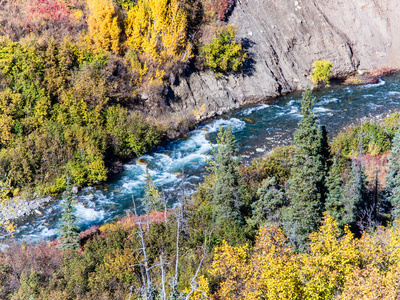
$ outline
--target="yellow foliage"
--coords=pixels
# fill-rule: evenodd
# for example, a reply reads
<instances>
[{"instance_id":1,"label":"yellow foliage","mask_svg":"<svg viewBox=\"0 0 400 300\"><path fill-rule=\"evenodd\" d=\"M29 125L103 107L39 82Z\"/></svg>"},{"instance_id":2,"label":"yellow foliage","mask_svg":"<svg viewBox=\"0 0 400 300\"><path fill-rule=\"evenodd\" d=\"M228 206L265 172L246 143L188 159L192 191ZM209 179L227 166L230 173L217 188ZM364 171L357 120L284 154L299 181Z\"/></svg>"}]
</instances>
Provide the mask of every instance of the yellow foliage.
<instances>
[{"instance_id":1,"label":"yellow foliage","mask_svg":"<svg viewBox=\"0 0 400 300\"><path fill-rule=\"evenodd\" d=\"M73 15L74 13L75 18L79 21L81 21L82 17L83 19L84 14L82 10L76 9L78 10L74 10Z\"/></svg>"},{"instance_id":2,"label":"yellow foliage","mask_svg":"<svg viewBox=\"0 0 400 300\"><path fill-rule=\"evenodd\" d=\"M351 299L400 299L400 293L400 229L397 223L391 228L385 228L381 227L377 228L375 233L371 234L364 234L358 242L359 248L362 254L362 264L365 268L355 269L351 278L347 281L341 294L336 297L336 299L350 300Z\"/></svg>"},{"instance_id":3,"label":"yellow foliage","mask_svg":"<svg viewBox=\"0 0 400 300\"><path fill-rule=\"evenodd\" d=\"M209 299L209 291L210 293L209 283L206 277L204 276L199 276L197 281L198 285L197 291L196 291L190 295L189 299L192 300L198 300ZM187 294L189 293L191 289L186 287L184 291L186 295Z\"/></svg>"},{"instance_id":4,"label":"yellow foliage","mask_svg":"<svg viewBox=\"0 0 400 300\"><path fill-rule=\"evenodd\" d=\"M353 272L361 263L361 253L358 248L356 241L353 235L347 227L345 229L345 234L341 239L339 229L336 221L330 216L325 213L324 223L321 227L319 232L310 235L311 243L311 253L303 255L302 259L304 267L301 271L301 277L304 284L304 293L306 299L325 299L332 298L337 291L338 286L343 286L347 280L351 277Z\"/></svg>"},{"instance_id":5,"label":"yellow foliage","mask_svg":"<svg viewBox=\"0 0 400 300\"><path fill-rule=\"evenodd\" d=\"M138 85L142 82L143 76L145 76L146 75L148 71L148 67L146 61L142 64L139 59L135 52L131 49L129 49L126 53L126 54L125 58L133 73L137 75L138 79L136 82L137 86Z\"/></svg>"},{"instance_id":6,"label":"yellow foliage","mask_svg":"<svg viewBox=\"0 0 400 300\"><path fill-rule=\"evenodd\" d=\"M329 82L331 71L333 64L329 61L322 60L318 60L313 63L313 69L310 75L313 83L318 86L319 84L323 82L326 86L330 86Z\"/></svg>"},{"instance_id":7,"label":"yellow foliage","mask_svg":"<svg viewBox=\"0 0 400 300\"><path fill-rule=\"evenodd\" d=\"M16 123L15 116L17 114L18 108L23 105L23 98L21 94L13 92L10 88L5 88L0 94L0 109L2 116L0 120L0 142L5 145L9 143L13 135L12 130Z\"/></svg>"},{"instance_id":8,"label":"yellow foliage","mask_svg":"<svg viewBox=\"0 0 400 300\"><path fill-rule=\"evenodd\" d=\"M8 236L9 234L12 238L13 236L14 231L15 233L16 227L14 223L8 220L9 221L4 222L3 226L8 234Z\"/></svg>"},{"instance_id":9,"label":"yellow foliage","mask_svg":"<svg viewBox=\"0 0 400 300\"><path fill-rule=\"evenodd\" d=\"M119 23L119 19L114 5L112 0L87 0L89 10L88 25L90 38L94 41L97 46L107 51L110 50L117 54L120 50L120 39L121 29Z\"/></svg>"},{"instance_id":10,"label":"yellow foliage","mask_svg":"<svg viewBox=\"0 0 400 300\"><path fill-rule=\"evenodd\" d=\"M104 258L104 264L107 270L112 276L121 281L126 282L130 282L135 278L134 266L140 263L136 257L132 255L133 249L125 248L124 250L116 251L111 253L107 253Z\"/></svg>"},{"instance_id":11,"label":"yellow foliage","mask_svg":"<svg viewBox=\"0 0 400 300\"><path fill-rule=\"evenodd\" d=\"M0 183L0 210L7 206L8 205L10 201L9 194L10 193L12 189L11 184L11 179L8 175L5 180L1 180ZM15 224L9 220L5 221L4 220L0 220L0 227L3 227L6 231L9 236L13 237L13 233L15 232L16 228Z\"/></svg>"},{"instance_id":12,"label":"yellow foliage","mask_svg":"<svg viewBox=\"0 0 400 300\"><path fill-rule=\"evenodd\" d=\"M184 62L191 56L191 45L187 42L186 35L187 19L185 11L179 7L179 1L175 0L139 0L136 6L133 6L128 12L125 26L128 46L136 52L142 54L148 58L160 63L171 61L180 61Z\"/></svg>"},{"instance_id":13,"label":"yellow foliage","mask_svg":"<svg viewBox=\"0 0 400 300\"><path fill-rule=\"evenodd\" d=\"M204 115L206 106L204 103L199 109L199 110L197 109L193 112L195 113L193 113L196 118L199 119Z\"/></svg>"},{"instance_id":14,"label":"yellow foliage","mask_svg":"<svg viewBox=\"0 0 400 300\"><path fill-rule=\"evenodd\" d=\"M219 294L222 299L230 300L239 299L251 299L246 297L248 289L248 284L252 283L252 277L256 275L251 264L248 264L249 255L248 251L249 249L247 245L243 246L235 247L230 246L224 241L222 246L215 249L214 261L210 273L215 276L219 276L223 279L220 285Z\"/></svg>"},{"instance_id":15,"label":"yellow foliage","mask_svg":"<svg viewBox=\"0 0 400 300\"><path fill-rule=\"evenodd\" d=\"M255 280L253 285L254 291L254 297L245 299L260 299L257 296L265 295L266 299L300 299L300 294L299 267L302 264L297 255L293 255L293 248L289 246L283 231L275 226L262 227L256 243L253 261L253 269L256 269L259 276Z\"/></svg>"},{"instance_id":16,"label":"yellow foliage","mask_svg":"<svg viewBox=\"0 0 400 300\"><path fill-rule=\"evenodd\" d=\"M324 222L319 231L310 235L310 251L306 253L295 253L289 244L282 230L273 226L261 228L254 248L249 250L248 246L231 247L226 242L215 250L214 260L210 274L219 278L220 284L215 296L219 299L338 299L346 300L355 299L400 299L400 230L397 225L390 229L378 228L374 234L364 234L361 239L356 239L347 227L342 237L336 222L330 215L325 215Z\"/></svg>"}]
</instances>

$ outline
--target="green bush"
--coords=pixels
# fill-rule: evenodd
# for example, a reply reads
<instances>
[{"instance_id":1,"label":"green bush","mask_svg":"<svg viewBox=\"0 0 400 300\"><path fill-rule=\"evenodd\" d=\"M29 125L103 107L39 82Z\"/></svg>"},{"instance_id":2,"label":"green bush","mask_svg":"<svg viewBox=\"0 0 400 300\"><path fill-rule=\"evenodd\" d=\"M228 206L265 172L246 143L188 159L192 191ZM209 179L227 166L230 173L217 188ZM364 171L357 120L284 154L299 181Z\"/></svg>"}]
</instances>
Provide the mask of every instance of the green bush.
<instances>
[{"instance_id":1,"label":"green bush","mask_svg":"<svg viewBox=\"0 0 400 300\"><path fill-rule=\"evenodd\" d=\"M400 113L396 112L391 114L388 117L384 118L384 122L387 132L391 135L392 139L399 128Z\"/></svg>"},{"instance_id":2,"label":"green bush","mask_svg":"<svg viewBox=\"0 0 400 300\"><path fill-rule=\"evenodd\" d=\"M362 144L363 154L367 154L376 155L389 152L391 148L391 139L394 137L388 133L383 126L377 123L373 123L366 121L360 126L351 127L341 132L333 139L331 148L333 153L350 158L353 154L357 156L360 148L360 141Z\"/></svg>"},{"instance_id":3,"label":"green bush","mask_svg":"<svg viewBox=\"0 0 400 300\"><path fill-rule=\"evenodd\" d=\"M129 158L134 155L139 156L155 146L160 141L160 135L155 127L147 123L139 113L130 113L124 108L119 105L110 107L106 110L105 119L106 119L105 124L106 129L111 138L112 150L115 155L124 158Z\"/></svg>"},{"instance_id":4,"label":"green bush","mask_svg":"<svg viewBox=\"0 0 400 300\"><path fill-rule=\"evenodd\" d=\"M290 146L279 147L275 148L269 156L262 158L255 159L250 166L242 167L240 171L243 182L247 189L251 191L255 195L261 184L264 179L275 177L276 180L279 185L283 185L289 179L290 175L290 170L289 163L290 159L294 156L295 150L295 146L289 145Z\"/></svg>"},{"instance_id":5,"label":"green bush","mask_svg":"<svg viewBox=\"0 0 400 300\"><path fill-rule=\"evenodd\" d=\"M14 42L6 38L0 38L0 86L5 86L0 91L0 172L10 174L12 187L24 193L55 194L63 190L64 180L68 172L77 185L92 184L107 179L107 171L105 162L112 154L124 159L142 154L159 142L160 136L157 129L136 113L132 113L120 106L111 106L111 101L116 102L114 89L120 90L120 86L115 86L116 68L122 69L118 61L109 63L109 57L101 51L95 51L87 46L69 41L57 42L53 40L39 42L33 39L22 42ZM129 82L130 74L124 72L125 79Z\"/></svg>"},{"instance_id":6,"label":"green bush","mask_svg":"<svg viewBox=\"0 0 400 300\"><path fill-rule=\"evenodd\" d=\"M331 62L323 60L318 60L313 63L313 65L314 69L313 69L311 74L312 82L317 86L321 85L322 83L329 87L330 86L329 82L331 71L333 65Z\"/></svg>"},{"instance_id":7,"label":"green bush","mask_svg":"<svg viewBox=\"0 0 400 300\"><path fill-rule=\"evenodd\" d=\"M235 40L236 32L236 28L232 25L228 25L226 29L218 30L216 35L210 43L206 45L201 48L201 52L205 60L205 65L209 68L213 70L218 76L222 76L222 74L231 71L235 71L242 66L245 59L247 55L243 50L241 45Z\"/></svg>"}]
</instances>

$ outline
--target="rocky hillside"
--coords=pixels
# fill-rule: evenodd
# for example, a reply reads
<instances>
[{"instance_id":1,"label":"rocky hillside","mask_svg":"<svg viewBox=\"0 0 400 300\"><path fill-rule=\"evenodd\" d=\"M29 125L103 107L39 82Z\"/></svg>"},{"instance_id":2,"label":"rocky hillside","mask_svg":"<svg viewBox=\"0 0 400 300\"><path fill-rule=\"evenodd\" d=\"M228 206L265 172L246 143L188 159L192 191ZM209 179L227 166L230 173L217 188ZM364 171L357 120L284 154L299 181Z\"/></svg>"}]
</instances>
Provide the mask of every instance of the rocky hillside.
<instances>
[{"instance_id":1,"label":"rocky hillside","mask_svg":"<svg viewBox=\"0 0 400 300\"><path fill-rule=\"evenodd\" d=\"M238 26L238 36L242 41L249 55L243 72L218 79L210 72L189 72L186 77L171 80L168 96L168 108L164 111L169 114L185 111L191 112L205 104L205 116L209 117L239 106L247 102L261 100L304 88L310 82L308 78L313 61L321 59L330 60L333 64L333 76L340 77L355 71L366 71L385 66L395 68L400 67L400 55L398 50L400 45L400 2L391 0L340 0L336 1L322 0L238 0L228 22Z\"/></svg>"}]
</instances>

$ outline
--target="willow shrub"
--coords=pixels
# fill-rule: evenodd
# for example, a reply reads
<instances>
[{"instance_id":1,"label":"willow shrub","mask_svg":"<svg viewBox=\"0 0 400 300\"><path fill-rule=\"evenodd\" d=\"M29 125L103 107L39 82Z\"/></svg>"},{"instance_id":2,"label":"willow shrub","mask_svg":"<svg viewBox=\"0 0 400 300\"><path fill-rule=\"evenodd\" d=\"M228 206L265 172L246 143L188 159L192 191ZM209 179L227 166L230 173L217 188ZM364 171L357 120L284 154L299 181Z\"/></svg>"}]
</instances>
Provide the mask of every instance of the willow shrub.
<instances>
[{"instance_id":1,"label":"willow shrub","mask_svg":"<svg viewBox=\"0 0 400 300\"><path fill-rule=\"evenodd\" d=\"M222 74L232 71L237 71L243 64L247 55L242 49L242 45L235 40L236 32L236 28L232 25L228 25L227 28L217 30L215 36L211 42L201 48L201 52L205 60L205 65L216 73L217 76L222 76Z\"/></svg>"},{"instance_id":2,"label":"willow shrub","mask_svg":"<svg viewBox=\"0 0 400 300\"><path fill-rule=\"evenodd\" d=\"M311 75L312 82L317 86L323 84L329 87L330 85L329 83L331 71L333 64L329 61L322 60L318 60L313 63L313 69L310 75Z\"/></svg>"},{"instance_id":3,"label":"willow shrub","mask_svg":"<svg viewBox=\"0 0 400 300\"><path fill-rule=\"evenodd\" d=\"M332 149L333 153L339 154L345 157L350 157L353 155L359 155L360 147L361 146L363 154L369 154L376 155L389 152L391 148L391 142L393 135L386 130L385 127L375 122L366 121L360 126L351 127L339 133L332 141Z\"/></svg>"}]
</instances>

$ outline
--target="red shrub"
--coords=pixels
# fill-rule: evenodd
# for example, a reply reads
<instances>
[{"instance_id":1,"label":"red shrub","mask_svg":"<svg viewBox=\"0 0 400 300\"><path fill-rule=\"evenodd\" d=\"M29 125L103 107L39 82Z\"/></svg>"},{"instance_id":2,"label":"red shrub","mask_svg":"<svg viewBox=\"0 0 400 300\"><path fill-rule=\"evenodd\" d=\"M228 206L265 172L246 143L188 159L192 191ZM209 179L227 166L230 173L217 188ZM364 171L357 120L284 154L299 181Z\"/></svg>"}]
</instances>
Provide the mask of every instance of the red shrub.
<instances>
[{"instance_id":1,"label":"red shrub","mask_svg":"<svg viewBox=\"0 0 400 300\"><path fill-rule=\"evenodd\" d=\"M91 227L84 231L80 232L79 237L80 244L83 245L90 239L99 234L100 234L99 226L91 226Z\"/></svg>"},{"instance_id":2,"label":"red shrub","mask_svg":"<svg viewBox=\"0 0 400 300\"><path fill-rule=\"evenodd\" d=\"M0 287L0 298L5 300L4 295L14 292L19 289L21 275L24 273L29 275L32 271L40 273L42 280L48 280L60 269L63 259L62 254L63 254L62 250L56 248L55 244L49 243L41 243L43 244L28 245L11 244L8 249L0 253Z\"/></svg>"},{"instance_id":3,"label":"red shrub","mask_svg":"<svg viewBox=\"0 0 400 300\"><path fill-rule=\"evenodd\" d=\"M51 0L36 0L32 1L28 10L30 14L33 18L39 18L44 21L48 21L59 22L64 21L68 19L70 14L69 10L63 2Z\"/></svg>"},{"instance_id":4,"label":"red shrub","mask_svg":"<svg viewBox=\"0 0 400 300\"><path fill-rule=\"evenodd\" d=\"M0 0L0 35L8 36L14 41L18 41L23 37L33 34L44 39L53 38L57 40L63 40L66 36L76 37L79 32L87 29L86 19L83 12L84 8L84 1L72 0L47 0L12 0L4 1Z\"/></svg>"},{"instance_id":5,"label":"red shrub","mask_svg":"<svg viewBox=\"0 0 400 300\"><path fill-rule=\"evenodd\" d=\"M216 15L220 21L224 21L232 8L234 3L234 0L206 0L205 5L205 10L209 12L211 12L211 14Z\"/></svg>"},{"instance_id":6,"label":"red shrub","mask_svg":"<svg viewBox=\"0 0 400 300\"><path fill-rule=\"evenodd\" d=\"M390 75L396 72L397 70L393 68L385 67L381 67L383 68L379 68L371 72L371 74L378 76L385 76Z\"/></svg>"},{"instance_id":7,"label":"red shrub","mask_svg":"<svg viewBox=\"0 0 400 300\"><path fill-rule=\"evenodd\" d=\"M165 221L165 216L163 211L157 212L159 211L154 211L149 214L149 223L161 223ZM127 227L132 224L132 225L137 226L138 221L136 216L133 214L128 214L128 215L122 218L119 222ZM139 215L140 221L144 224L146 224L147 220L147 216L145 215L141 215L140 217ZM170 209L169 211L166 213L169 213Z\"/></svg>"}]
</instances>

